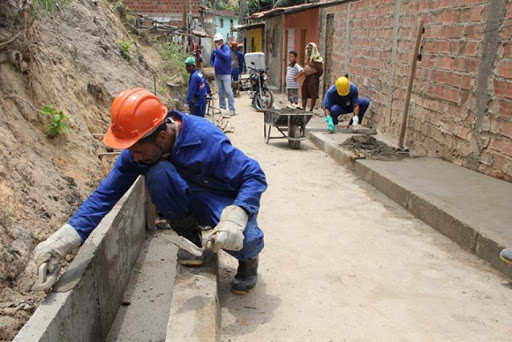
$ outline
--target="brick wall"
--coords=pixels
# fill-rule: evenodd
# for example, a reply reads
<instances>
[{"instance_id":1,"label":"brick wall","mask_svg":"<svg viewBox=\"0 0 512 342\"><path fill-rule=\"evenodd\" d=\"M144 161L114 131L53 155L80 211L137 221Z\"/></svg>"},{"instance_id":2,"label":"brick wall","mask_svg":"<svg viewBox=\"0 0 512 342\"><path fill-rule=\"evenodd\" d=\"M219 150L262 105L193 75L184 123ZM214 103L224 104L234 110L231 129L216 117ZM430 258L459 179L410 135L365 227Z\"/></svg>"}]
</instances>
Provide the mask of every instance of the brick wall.
<instances>
[{"instance_id":1,"label":"brick wall","mask_svg":"<svg viewBox=\"0 0 512 342\"><path fill-rule=\"evenodd\" d=\"M331 78L324 81L332 84L338 76L348 72L352 81L358 86L361 95L371 98L371 106L364 123L372 126L391 141L398 141L410 70L410 65L420 16L424 19L424 31L421 50L422 60L417 62L411 98L406 135L406 146L420 154L439 157L471 169L512 182L512 0L368 0L344 4L322 10L322 23L326 22L326 15L333 12L335 25L333 57L335 61ZM322 36L319 41L323 51L326 37Z\"/></svg>"},{"instance_id":2,"label":"brick wall","mask_svg":"<svg viewBox=\"0 0 512 342\"><path fill-rule=\"evenodd\" d=\"M175 23L177 18L181 23L182 19L184 7L183 6L184 2L181 0L125 0L124 3L130 9L132 13L162 17L171 17L172 22ZM199 13L200 0L193 0L191 1L187 1L187 12L196 15Z\"/></svg>"}]
</instances>

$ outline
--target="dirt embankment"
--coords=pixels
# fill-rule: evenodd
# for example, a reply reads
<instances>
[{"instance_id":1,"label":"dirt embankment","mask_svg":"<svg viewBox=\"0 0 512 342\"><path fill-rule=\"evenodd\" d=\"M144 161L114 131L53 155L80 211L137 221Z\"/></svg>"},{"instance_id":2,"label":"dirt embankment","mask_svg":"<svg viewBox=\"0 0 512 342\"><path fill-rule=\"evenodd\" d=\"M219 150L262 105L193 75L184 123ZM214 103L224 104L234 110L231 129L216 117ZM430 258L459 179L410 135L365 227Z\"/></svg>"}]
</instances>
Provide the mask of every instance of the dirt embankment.
<instances>
[{"instance_id":1,"label":"dirt embankment","mask_svg":"<svg viewBox=\"0 0 512 342\"><path fill-rule=\"evenodd\" d=\"M97 153L106 151L101 139L91 134L105 132L109 124L109 107L114 96L125 88L144 87L153 90L154 74L159 80L160 55L154 48L142 46L132 41L129 51L131 61L122 57L118 41L130 40L128 33L117 16L114 5L104 1L75 0L52 15L38 15L30 9L20 10L18 0L0 1L0 246L0 340L10 340L23 325L44 297L44 293L32 293L30 289L35 279L35 270L31 258L33 248L63 224L97 185L110 169L112 158L99 159ZM45 106L50 106L56 110L62 110L69 118L69 133L52 138L47 137L48 117L40 110ZM169 104L173 103L170 94L161 94L162 90L168 91L163 81L158 94Z\"/></svg>"}]
</instances>

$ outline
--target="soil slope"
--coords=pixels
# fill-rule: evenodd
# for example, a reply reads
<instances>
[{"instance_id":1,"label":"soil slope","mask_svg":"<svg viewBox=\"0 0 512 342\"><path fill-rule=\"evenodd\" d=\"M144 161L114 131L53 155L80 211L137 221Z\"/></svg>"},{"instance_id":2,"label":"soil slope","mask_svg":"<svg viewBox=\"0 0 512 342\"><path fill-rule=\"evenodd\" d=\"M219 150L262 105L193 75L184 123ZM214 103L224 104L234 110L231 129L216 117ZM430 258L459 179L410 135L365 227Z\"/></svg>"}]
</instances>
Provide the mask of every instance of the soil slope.
<instances>
[{"instance_id":1,"label":"soil slope","mask_svg":"<svg viewBox=\"0 0 512 342\"><path fill-rule=\"evenodd\" d=\"M34 12L31 8L19 9L19 0L0 1L0 243L0 340L11 340L44 298L44 293L32 293L30 289L35 279L35 267L31 259L33 248L64 223L107 173L113 161L112 157L98 158L97 153L106 151L100 139L92 134L106 131L109 124L109 109L112 99L121 91L128 88L143 87L153 90L154 75L159 75L160 56L154 48L132 43L128 54L132 57L130 63L122 57L116 40L129 40L128 33L116 13L115 5L104 1L76 0L50 15ZM41 111L44 106L50 106L65 113L69 118L69 132L50 139L47 135L48 117ZM169 94L157 94L169 104L172 98Z\"/></svg>"}]
</instances>

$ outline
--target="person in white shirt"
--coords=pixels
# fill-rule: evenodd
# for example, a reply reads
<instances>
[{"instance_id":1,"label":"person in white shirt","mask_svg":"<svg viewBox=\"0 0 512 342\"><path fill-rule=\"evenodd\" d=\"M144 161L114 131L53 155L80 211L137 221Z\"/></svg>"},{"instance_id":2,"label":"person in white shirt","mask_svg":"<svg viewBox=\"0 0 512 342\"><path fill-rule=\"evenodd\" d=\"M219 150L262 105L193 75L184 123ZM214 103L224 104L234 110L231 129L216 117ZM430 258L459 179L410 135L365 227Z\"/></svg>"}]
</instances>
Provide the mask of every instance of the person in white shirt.
<instances>
[{"instance_id":1,"label":"person in white shirt","mask_svg":"<svg viewBox=\"0 0 512 342\"><path fill-rule=\"evenodd\" d=\"M299 84L296 78L303 69L296 61L297 55L297 51L291 50L288 57L289 63L287 70L286 81L288 101L292 104L298 104L298 94Z\"/></svg>"}]
</instances>

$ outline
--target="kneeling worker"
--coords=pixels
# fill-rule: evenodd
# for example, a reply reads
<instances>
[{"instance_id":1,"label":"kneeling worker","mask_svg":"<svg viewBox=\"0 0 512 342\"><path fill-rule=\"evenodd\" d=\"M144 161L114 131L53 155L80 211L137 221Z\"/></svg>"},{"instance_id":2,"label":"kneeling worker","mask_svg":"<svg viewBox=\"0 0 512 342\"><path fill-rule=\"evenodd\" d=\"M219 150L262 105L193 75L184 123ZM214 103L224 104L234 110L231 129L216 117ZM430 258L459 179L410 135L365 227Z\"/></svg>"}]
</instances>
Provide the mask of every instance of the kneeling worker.
<instances>
[{"instance_id":1,"label":"kneeling worker","mask_svg":"<svg viewBox=\"0 0 512 342\"><path fill-rule=\"evenodd\" d=\"M212 251L217 252L222 249L238 260L238 270L232 282L232 291L237 294L246 294L255 287L257 280L258 256L264 246L264 235L257 222L261 196L267 186L265 175L257 161L248 157L240 150L234 147L224 133L208 120L176 111L169 111L156 96L146 89L137 88L123 91L114 99L111 109L111 126L104 137L105 144L122 151L109 174L81 206L66 224L37 246L34 253L37 268L46 266L51 273L63 257L84 242L101 220L113 207L140 175L144 175L150 196L160 215L166 219L178 234L201 246L201 226L214 226ZM201 265L203 260L183 250L178 250L178 261L185 265Z\"/></svg>"},{"instance_id":2,"label":"kneeling worker","mask_svg":"<svg viewBox=\"0 0 512 342\"><path fill-rule=\"evenodd\" d=\"M211 95L211 89L208 82L200 70L196 69L196 59L193 57L188 57L185 61L186 68L187 72L191 74L189 80L189 85L185 102L189 106L190 114L203 117L205 116L207 101L206 102L207 95Z\"/></svg>"},{"instance_id":3,"label":"kneeling worker","mask_svg":"<svg viewBox=\"0 0 512 342\"><path fill-rule=\"evenodd\" d=\"M334 125L338 125L338 115L352 113L354 114L349 123L349 127L351 124L355 128L361 123L365 113L369 106L370 101L364 97L359 97L358 87L347 79L349 78L343 76L337 79L335 85L331 86L326 93L323 103L324 111L327 123L330 131L334 131Z\"/></svg>"}]
</instances>

